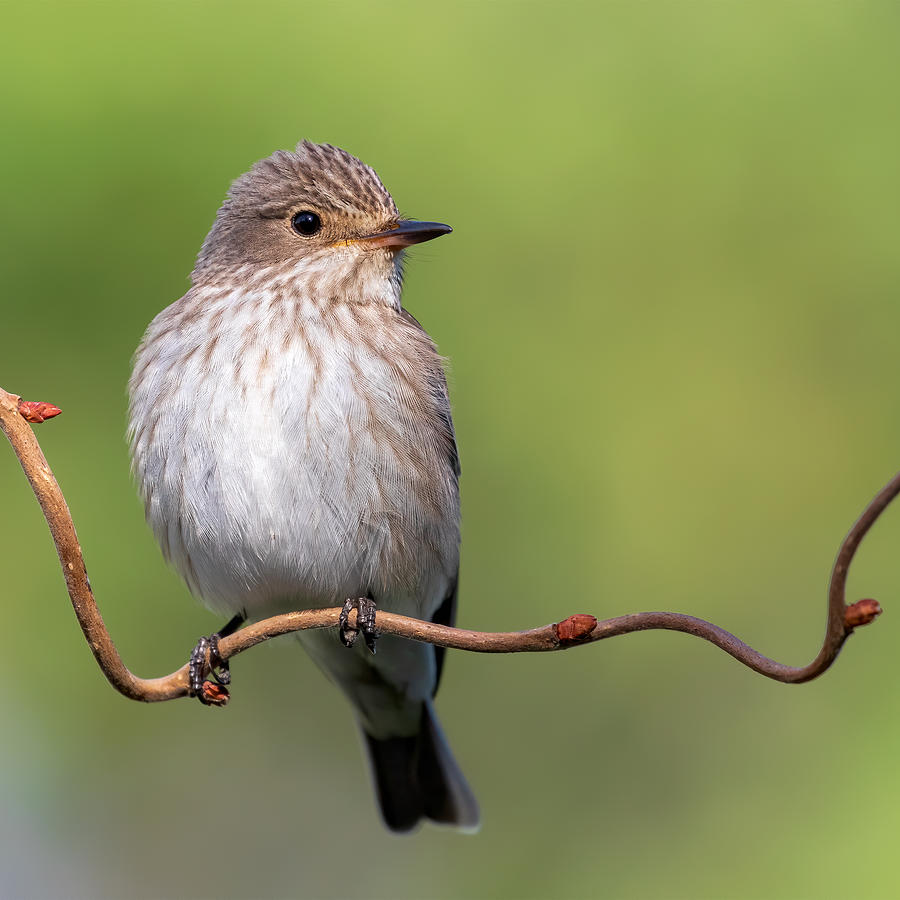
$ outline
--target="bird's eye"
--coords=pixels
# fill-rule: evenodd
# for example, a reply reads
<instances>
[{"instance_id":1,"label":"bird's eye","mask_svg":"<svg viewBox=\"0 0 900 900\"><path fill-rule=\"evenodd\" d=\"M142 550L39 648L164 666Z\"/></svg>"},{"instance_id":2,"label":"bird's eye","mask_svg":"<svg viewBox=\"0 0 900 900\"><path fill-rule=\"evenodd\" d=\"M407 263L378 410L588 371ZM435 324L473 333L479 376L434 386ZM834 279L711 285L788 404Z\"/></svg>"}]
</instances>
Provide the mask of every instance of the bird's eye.
<instances>
[{"instance_id":1,"label":"bird's eye","mask_svg":"<svg viewBox=\"0 0 900 900\"><path fill-rule=\"evenodd\" d=\"M322 225L320 217L316 213L306 210L295 213L291 220L292 228L299 234L306 236L310 236L315 234L321 230Z\"/></svg>"}]
</instances>

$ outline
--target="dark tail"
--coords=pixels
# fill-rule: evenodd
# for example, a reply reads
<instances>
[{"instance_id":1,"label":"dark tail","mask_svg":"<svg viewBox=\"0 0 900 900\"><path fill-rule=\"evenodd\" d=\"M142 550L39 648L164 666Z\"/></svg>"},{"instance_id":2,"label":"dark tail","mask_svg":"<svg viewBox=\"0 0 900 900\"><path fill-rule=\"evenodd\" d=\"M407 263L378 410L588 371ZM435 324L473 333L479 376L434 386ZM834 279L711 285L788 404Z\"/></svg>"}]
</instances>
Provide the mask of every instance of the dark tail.
<instances>
[{"instance_id":1,"label":"dark tail","mask_svg":"<svg viewBox=\"0 0 900 900\"><path fill-rule=\"evenodd\" d=\"M452 754L430 704L424 703L419 735L378 740L365 733L381 812L386 824L392 831L403 832L411 830L422 818L472 832L479 827L479 813L476 800Z\"/></svg>"}]
</instances>

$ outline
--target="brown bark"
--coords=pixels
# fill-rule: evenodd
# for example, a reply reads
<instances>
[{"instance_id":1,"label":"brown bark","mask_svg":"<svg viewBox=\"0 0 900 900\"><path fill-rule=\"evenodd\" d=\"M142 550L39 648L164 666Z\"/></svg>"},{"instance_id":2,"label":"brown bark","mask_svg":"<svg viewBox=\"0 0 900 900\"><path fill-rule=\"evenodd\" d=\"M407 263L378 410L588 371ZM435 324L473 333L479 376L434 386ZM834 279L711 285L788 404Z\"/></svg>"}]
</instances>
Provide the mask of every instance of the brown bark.
<instances>
[{"instance_id":1,"label":"brown bark","mask_svg":"<svg viewBox=\"0 0 900 900\"><path fill-rule=\"evenodd\" d=\"M792 667L767 658L719 626L685 614L670 612L641 612L599 621L590 614L576 614L558 623L519 632L481 632L445 626L380 611L375 616L378 631L450 648L489 653L536 652L562 650L638 631L661 629L684 632L711 642L751 669L767 677L787 683L801 683L817 677L830 667L853 628L872 622L882 611L876 600L864 599L848 606L845 600L847 574L861 540L900 491L900 472L870 502L842 542L831 573L825 637L819 654L808 666ZM68 507L30 425L60 414L53 404L25 401L0 389L0 427L10 441L46 518L60 561L75 614L100 668L114 688L130 699L153 702L189 695L188 665L169 675L148 680L132 674L124 664L103 622L89 583L81 549ZM219 655L224 661L270 638L305 629L337 626L340 607L287 613L251 624L219 642ZM220 706L228 699L225 690L208 682L211 702ZM355 610L350 617L351 626L355 624Z\"/></svg>"}]
</instances>

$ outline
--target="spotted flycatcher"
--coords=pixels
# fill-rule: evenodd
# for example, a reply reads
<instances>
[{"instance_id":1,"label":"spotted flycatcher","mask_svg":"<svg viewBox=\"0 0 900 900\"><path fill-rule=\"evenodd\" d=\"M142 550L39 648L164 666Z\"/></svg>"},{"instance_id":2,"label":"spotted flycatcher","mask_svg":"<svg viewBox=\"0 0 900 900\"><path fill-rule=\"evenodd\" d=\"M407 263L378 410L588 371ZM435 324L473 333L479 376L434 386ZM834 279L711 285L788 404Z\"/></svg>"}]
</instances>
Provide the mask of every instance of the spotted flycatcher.
<instances>
[{"instance_id":1,"label":"spotted flycatcher","mask_svg":"<svg viewBox=\"0 0 900 900\"><path fill-rule=\"evenodd\" d=\"M385 635L375 649L374 607L451 625L454 621L459 552L458 458L442 361L427 333L401 305L403 249L450 232L448 225L404 219L373 169L336 147L303 141L294 152L278 151L234 182L200 251L187 294L153 319L137 352L130 387L130 432L133 467L150 524L166 556L204 605L238 622L304 608L343 606L342 629L301 631L299 641L351 701L364 735L384 820L391 829L405 832L424 818L469 829L478 825L477 804L445 741L432 707L443 661L442 649ZM354 606L365 641L356 643L346 616Z\"/></svg>"}]
</instances>

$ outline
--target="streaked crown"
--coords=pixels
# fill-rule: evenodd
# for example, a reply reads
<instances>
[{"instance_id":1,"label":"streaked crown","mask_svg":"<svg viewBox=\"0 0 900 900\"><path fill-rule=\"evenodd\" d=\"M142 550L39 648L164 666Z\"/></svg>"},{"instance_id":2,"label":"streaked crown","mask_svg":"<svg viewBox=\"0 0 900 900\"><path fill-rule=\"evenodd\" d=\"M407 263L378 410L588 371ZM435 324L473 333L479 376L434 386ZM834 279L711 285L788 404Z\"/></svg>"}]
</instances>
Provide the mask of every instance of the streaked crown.
<instances>
[{"instance_id":1,"label":"streaked crown","mask_svg":"<svg viewBox=\"0 0 900 900\"><path fill-rule=\"evenodd\" d=\"M251 170L233 183L220 213L238 210L245 206L265 217L280 218L296 207L305 204L327 211L344 213L352 217L395 219L399 213L391 196L373 169L346 151L329 144L317 144L303 140L293 153L280 150L255 164Z\"/></svg>"},{"instance_id":2,"label":"streaked crown","mask_svg":"<svg viewBox=\"0 0 900 900\"><path fill-rule=\"evenodd\" d=\"M233 183L200 252L192 277L194 282L221 270L248 264L256 266L280 264L288 260L312 254L326 242L333 243L395 226L400 217L393 199L373 169L346 151L329 144L317 144L303 140L293 152L280 150L260 161ZM312 210L330 224L320 239L300 244L290 232L291 215L306 209Z\"/></svg>"}]
</instances>

